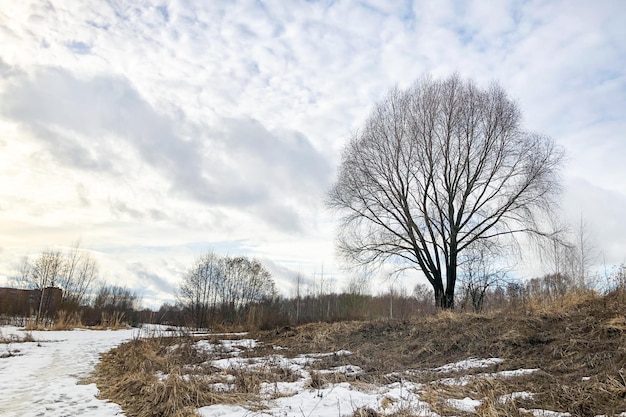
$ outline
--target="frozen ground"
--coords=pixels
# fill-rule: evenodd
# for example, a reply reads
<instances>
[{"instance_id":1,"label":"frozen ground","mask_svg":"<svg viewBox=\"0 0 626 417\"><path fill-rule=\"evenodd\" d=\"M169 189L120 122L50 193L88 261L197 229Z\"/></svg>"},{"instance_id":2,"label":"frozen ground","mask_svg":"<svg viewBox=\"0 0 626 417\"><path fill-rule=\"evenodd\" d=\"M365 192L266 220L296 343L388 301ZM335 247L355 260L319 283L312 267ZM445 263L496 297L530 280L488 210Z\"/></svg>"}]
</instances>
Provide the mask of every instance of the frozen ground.
<instances>
[{"instance_id":1,"label":"frozen ground","mask_svg":"<svg viewBox=\"0 0 626 417\"><path fill-rule=\"evenodd\" d=\"M107 331L86 330L31 332L36 342L0 344L0 417L124 416L119 405L97 398L98 390L95 385L84 381L97 362L100 354L128 340L153 334L149 331L131 330ZM325 354L308 354L289 359L277 354L262 358L244 358L239 355L243 349L254 348L256 341L248 339L233 341L221 341L220 349L228 357L212 361L213 366L226 370L236 368L252 369L259 367L277 366L288 368L302 376L296 382L288 383L268 384L262 388L266 398L254 412L241 406L217 405L199 408L201 417L245 417L249 416L278 417L328 417L351 416L357 408L369 408L385 415L400 410L410 411L413 415L436 416L419 397L419 384L407 383L396 383L380 386L355 386L346 382L326 385L318 389L310 388L308 366ZM430 371L442 372L485 367L502 362L500 358L471 359L451 364ZM460 411L474 411L480 404L480 399L449 399L448 404ZM6 338L12 335L21 336L26 334L15 327L0 327L0 334ZM360 367L343 366L319 372L360 373ZM535 371L534 369L485 374L504 378ZM536 416L565 417L568 413L556 413L544 410L527 410ZM502 400L531 396L533 393L520 392L511 394ZM198 341L198 347L210 351L217 347L205 341ZM451 385L463 385L469 377L446 380ZM327 353L335 355L351 355L346 351ZM229 389L228 384L224 384L224 391ZM626 412L619 415L626 417Z\"/></svg>"},{"instance_id":2,"label":"frozen ground","mask_svg":"<svg viewBox=\"0 0 626 417\"><path fill-rule=\"evenodd\" d=\"M75 330L71 331L30 331L36 342L0 344L0 417L12 417L103 416L124 416L118 405L97 398L98 391L95 385L82 382L97 362L100 354L138 335L138 330L97 331L91 330ZM11 335L22 336L25 333L14 327L2 326L0 330L5 338Z\"/></svg>"}]
</instances>

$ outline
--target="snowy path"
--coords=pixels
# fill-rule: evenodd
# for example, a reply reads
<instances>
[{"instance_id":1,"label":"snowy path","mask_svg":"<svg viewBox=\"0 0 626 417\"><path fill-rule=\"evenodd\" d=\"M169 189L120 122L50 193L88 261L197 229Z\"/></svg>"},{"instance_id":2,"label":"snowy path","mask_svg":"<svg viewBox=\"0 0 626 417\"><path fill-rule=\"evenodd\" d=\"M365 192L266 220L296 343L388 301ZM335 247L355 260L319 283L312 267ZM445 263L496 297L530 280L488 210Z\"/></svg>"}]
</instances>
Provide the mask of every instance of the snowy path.
<instances>
[{"instance_id":1,"label":"snowy path","mask_svg":"<svg viewBox=\"0 0 626 417\"><path fill-rule=\"evenodd\" d=\"M116 404L95 398L98 392L95 384L83 384L79 381L88 375L98 361L100 354L138 335L138 330L105 331L81 330L67 331L31 332L37 342L17 343L8 345L0 344L0 357L10 349L16 356L0 358L0 417L30 417L93 416L98 417L123 416L121 408ZM24 334L13 327L0 327L0 331L6 336L10 334Z\"/></svg>"}]
</instances>

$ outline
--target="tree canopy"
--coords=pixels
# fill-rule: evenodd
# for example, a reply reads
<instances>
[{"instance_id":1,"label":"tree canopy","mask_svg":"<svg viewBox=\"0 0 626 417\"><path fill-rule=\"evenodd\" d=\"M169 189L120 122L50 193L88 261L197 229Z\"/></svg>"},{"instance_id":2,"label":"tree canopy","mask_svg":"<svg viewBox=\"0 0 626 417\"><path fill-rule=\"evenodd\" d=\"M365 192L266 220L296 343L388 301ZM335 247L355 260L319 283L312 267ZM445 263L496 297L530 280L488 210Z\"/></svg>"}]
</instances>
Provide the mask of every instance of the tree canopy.
<instances>
[{"instance_id":1,"label":"tree canopy","mask_svg":"<svg viewBox=\"0 0 626 417\"><path fill-rule=\"evenodd\" d=\"M492 244L500 237L523 232L540 233L539 222L543 213L552 208L560 187L558 173L563 153L549 137L529 132L522 127L520 109L498 84L483 89L455 75L442 80L423 78L405 90L394 88L376 105L362 128L348 141L343 152L337 179L328 196L328 205L340 213L339 242L340 253L357 264L369 264L393 260L401 268L411 267L423 272L434 290L436 302L441 308L452 308L460 256L473 246Z\"/></svg>"}]
</instances>

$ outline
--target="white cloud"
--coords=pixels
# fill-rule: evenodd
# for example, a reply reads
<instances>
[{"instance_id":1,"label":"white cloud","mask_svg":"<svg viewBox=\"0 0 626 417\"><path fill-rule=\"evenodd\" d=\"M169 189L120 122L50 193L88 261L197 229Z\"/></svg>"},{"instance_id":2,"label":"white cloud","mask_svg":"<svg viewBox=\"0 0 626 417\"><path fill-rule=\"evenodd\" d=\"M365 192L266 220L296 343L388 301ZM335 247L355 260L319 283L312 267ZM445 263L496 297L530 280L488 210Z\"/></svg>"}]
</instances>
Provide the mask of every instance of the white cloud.
<instances>
[{"instance_id":1,"label":"white cloud","mask_svg":"<svg viewBox=\"0 0 626 417\"><path fill-rule=\"evenodd\" d=\"M497 79L520 103L529 129L550 135L568 150L566 208L601 201L584 209L607 248L608 262L619 262L626 245L608 234L619 220L622 199L626 195L623 133L626 127L626 55L624 18L626 13L621 2L540 1L464 2L449 1L283 2L159 2L147 0L139 2L22 2L0 5L0 225L3 229L0 276L11 274L11 259L53 244L66 244L79 236L100 250L109 265L121 277L129 273L136 282L173 282L193 254L178 249L195 242L238 242L229 248L258 254L293 272L305 264L308 274L325 263L327 271L340 272L332 256L333 222L321 203L347 136L361 125L375 101L396 83L404 87L426 72L438 76L457 72L482 84ZM164 248L160 256L185 259L176 268L158 268L140 248L150 246ZM152 289L157 299L167 284ZM582 178L588 186L583 187L572 178Z\"/></svg>"}]
</instances>

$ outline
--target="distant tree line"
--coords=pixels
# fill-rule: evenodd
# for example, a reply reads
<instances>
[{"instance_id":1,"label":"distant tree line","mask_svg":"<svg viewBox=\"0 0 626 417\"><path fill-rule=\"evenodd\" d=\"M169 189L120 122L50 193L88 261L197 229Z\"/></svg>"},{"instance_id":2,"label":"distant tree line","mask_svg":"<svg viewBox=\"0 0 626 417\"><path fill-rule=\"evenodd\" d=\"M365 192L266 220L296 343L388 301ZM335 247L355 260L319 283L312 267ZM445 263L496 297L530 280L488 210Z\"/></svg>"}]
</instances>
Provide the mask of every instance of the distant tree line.
<instances>
[{"instance_id":1,"label":"distant tree line","mask_svg":"<svg viewBox=\"0 0 626 417\"><path fill-rule=\"evenodd\" d=\"M127 288L108 284L101 278L98 263L89 251L80 248L80 244L76 242L67 250L52 248L46 249L34 257L24 257L18 269L18 273L13 282L16 287L33 291L27 292L16 292L16 294L26 294L28 298L18 297L11 300L3 298L0 304L0 314L27 319L34 316L36 324L55 321L60 314L78 324L93 325L101 325L109 322L126 323L138 322L146 316L146 312L139 309L140 299L136 292Z\"/></svg>"},{"instance_id":2,"label":"distant tree line","mask_svg":"<svg viewBox=\"0 0 626 417\"><path fill-rule=\"evenodd\" d=\"M48 323L70 317L76 324L109 326L127 324L157 323L209 329L266 329L321 321L328 322L355 320L408 320L414 317L435 314L441 307L435 303L432 286L425 284L416 285L412 291L392 284L384 291L373 295L368 292L368 279L363 277L348 279L343 291L335 292L329 284L332 280L322 278L315 285L303 286L304 278L300 273L294 278L295 292L291 297L280 296L270 272L257 260L241 256L221 256L210 252L198 258L181 279L175 304L163 304L158 311L140 309L140 297L130 289L104 283L97 275L98 265L92 257L76 245L68 251L46 250L37 256L22 263L18 283L32 291L14 292L29 297L0 295L0 315L18 317L35 317L40 321ZM577 257L562 257L554 272L540 277L522 281L510 279L507 269L498 266L489 253L472 252L463 259L455 303L457 310L475 312L509 308L522 308L556 302L578 291L626 291L626 265L606 273L603 281L597 277L594 285L588 275L583 274L585 264ZM564 245L568 252L588 252L590 248L578 249L571 245ZM55 303L41 301L54 296Z\"/></svg>"}]
</instances>

